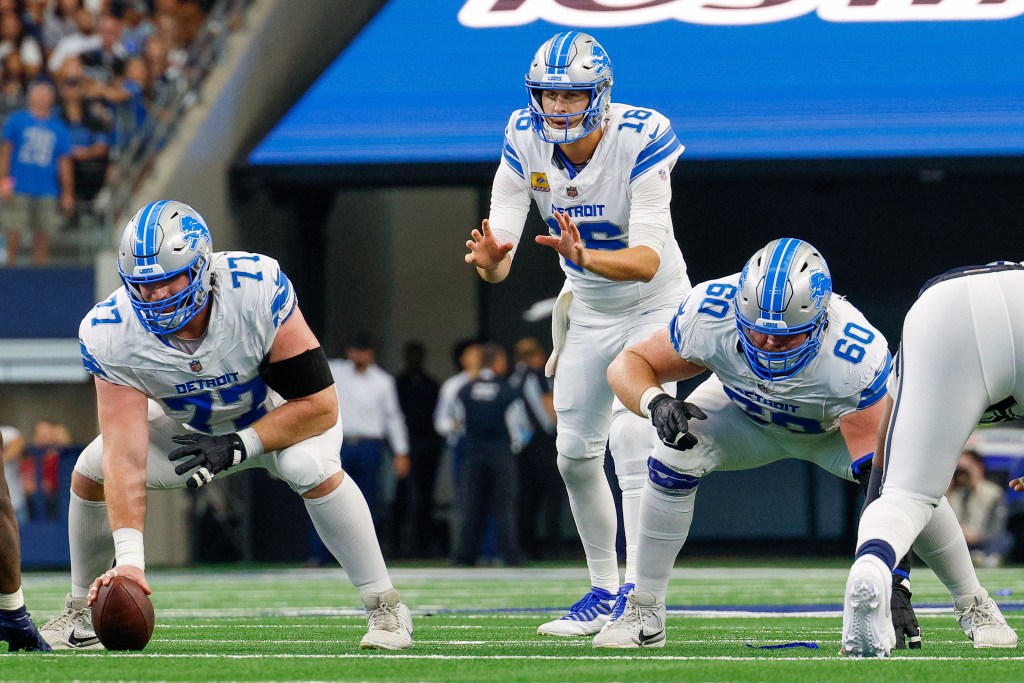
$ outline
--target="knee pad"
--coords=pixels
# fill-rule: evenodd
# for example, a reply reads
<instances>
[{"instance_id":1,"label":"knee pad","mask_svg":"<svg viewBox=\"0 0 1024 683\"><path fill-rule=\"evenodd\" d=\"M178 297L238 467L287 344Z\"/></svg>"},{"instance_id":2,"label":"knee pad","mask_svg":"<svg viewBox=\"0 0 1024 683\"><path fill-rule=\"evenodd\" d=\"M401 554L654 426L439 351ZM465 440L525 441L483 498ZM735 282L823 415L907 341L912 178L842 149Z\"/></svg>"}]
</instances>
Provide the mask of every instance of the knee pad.
<instances>
[{"instance_id":1,"label":"knee pad","mask_svg":"<svg viewBox=\"0 0 1024 683\"><path fill-rule=\"evenodd\" d=\"M102 468L102 461L103 449L101 437L97 437L88 445L83 450L78 457L74 466L74 470L83 476L97 483L102 484L104 480Z\"/></svg>"},{"instance_id":2,"label":"knee pad","mask_svg":"<svg viewBox=\"0 0 1024 683\"><path fill-rule=\"evenodd\" d=\"M603 461L595 458L572 458L559 454L557 458L558 469L567 487L594 479L604 479Z\"/></svg>"},{"instance_id":3,"label":"knee pad","mask_svg":"<svg viewBox=\"0 0 1024 683\"><path fill-rule=\"evenodd\" d=\"M556 437L556 450L559 455L569 459L580 459L595 458L604 454L604 446L602 443L599 449L596 445L588 447L587 441L575 434L559 431Z\"/></svg>"},{"instance_id":4,"label":"knee pad","mask_svg":"<svg viewBox=\"0 0 1024 683\"><path fill-rule=\"evenodd\" d=\"M652 456L647 460L648 478L655 490L660 493L670 496L688 496L694 494L701 478L691 475L685 474L674 469Z\"/></svg>"},{"instance_id":5,"label":"knee pad","mask_svg":"<svg viewBox=\"0 0 1024 683\"><path fill-rule=\"evenodd\" d=\"M624 495L640 491L647 476L647 460L653 451L656 439L653 427L647 420L627 411L620 411L613 416L609 440L609 447L614 461L616 474L620 489Z\"/></svg>"},{"instance_id":6,"label":"knee pad","mask_svg":"<svg viewBox=\"0 0 1024 683\"><path fill-rule=\"evenodd\" d=\"M315 450L304 448L290 447L280 452L277 456L277 471L282 480L286 482L293 491L301 494L313 489L341 469L340 463L333 469L330 465L330 458L319 457Z\"/></svg>"}]
</instances>

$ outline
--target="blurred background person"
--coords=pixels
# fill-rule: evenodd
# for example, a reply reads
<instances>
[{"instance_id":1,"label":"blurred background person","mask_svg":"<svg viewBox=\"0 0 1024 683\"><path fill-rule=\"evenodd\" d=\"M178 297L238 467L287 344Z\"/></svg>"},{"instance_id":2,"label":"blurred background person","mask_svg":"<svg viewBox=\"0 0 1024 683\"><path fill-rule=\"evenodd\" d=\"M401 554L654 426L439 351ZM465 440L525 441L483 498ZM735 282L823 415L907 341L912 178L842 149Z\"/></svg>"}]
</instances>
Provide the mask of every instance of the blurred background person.
<instances>
[{"instance_id":1,"label":"blurred background person","mask_svg":"<svg viewBox=\"0 0 1024 683\"><path fill-rule=\"evenodd\" d=\"M27 108L13 112L4 123L3 143L0 149L0 197L5 202L3 218L7 232L9 266L15 265L23 231L32 234L31 262L34 266L49 263L51 242L61 228L63 216L69 216L74 208L74 180L71 150L70 132L54 109L55 89L51 82L37 81L29 87Z\"/></svg>"},{"instance_id":2,"label":"blurred background person","mask_svg":"<svg viewBox=\"0 0 1024 683\"><path fill-rule=\"evenodd\" d=\"M65 448L73 444L69 429L62 423L49 420L39 420L34 424L29 445L21 461L21 479L28 506L30 519L60 519L63 512L59 509L60 473L60 461ZM41 498L36 494L41 491Z\"/></svg>"},{"instance_id":3,"label":"blurred background person","mask_svg":"<svg viewBox=\"0 0 1024 683\"><path fill-rule=\"evenodd\" d=\"M986 478L984 460L977 451L967 447L961 454L949 488L946 494L950 504L960 523L975 565L982 567L999 567L1013 548L1013 535L1007 530L1008 508L1002 487Z\"/></svg>"},{"instance_id":4,"label":"blurred background person","mask_svg":"<svg viewBox=\"0 0 1024 683\"><path fill-rule=\"evenodd\" d=\"M553 403L553 388L544 370L548 355L534 337L524 337L517 342L514 349L516 365L509 382L522 396L527 417L530 425L528 439L518 457L519 469L519 538L528 559L540 559L557 556L561 547L561 516L567 501L566 491L557 468L556 435L556 419Z\"/></svg>"},{"instance_id":5,"label":"blurred background person","mask_svg":"<svg viewBox=\"0 0 1024 683\"><path fill-rule=\"evenodd\" d=\"M344 437L341 448L341 461L346 473L362 490L379 534L385 514L382 504L382 470L390 445L394 475L397 480L405 479L409 471L409 449L407 428L399 405L395 380L389 373L376 364L375 345L369 333L361 332L356 334L348 345L345 359L331 359L329 365L339 397L339 413ZM311 554L308 565L326 564L331 559L322 543L314 542L318 537L311 526L310 537Z\"/></svg>"},{"instance_id":6,"label":"blurred background person","mask_svg":"<svg viewBox=\"0 0 1024 683\"><path fill-rule=\"evenodd\" d=\"M457 430L462 434L462 446L456 469L456 519L460 528L454 561L457 566L474 566L480 554L486 522L489 516L496 521L498 557L508 566L523 565L523 557L518 538L518 468L516 454L521 448L522 436L529 428L522 399L505 377L508 369L507 353L500 346L488 343L481 348L481 371L457 392L455 406Z\"/></svg>"},{"instance_id":7,"label":"blurred background person","mask_svg":"<svg viewBox=\"0 0 1024 683\"><path fill-rule=\"evenodd\" d=\"M22 481L21 468L22 458L25 447L25 439L18 428L3 424L0 428L0 438L2 442L0 449L0 455L3 461L4 475L8 485L10 499L18 525L24 524L28 518L28 509Z\"/></svg>"},{"instance_id":8,"label":"blurred background person","mask_svg":"<svg viewBox=\"0 0 1024 683\"><path fill-rule=\"evenodd\" d=\"M409 435L410 476L399 481L396 490L394 509L393 541L395 550L400 554L407 546L410 554L416 557L441 557L447 555L447 539L446 526L435 518L434 494L443 444L443 440L434 428L433 417L439 393L439 383L424 370L426 349L421 341L408 341L404 347L404 366L396 381L399 404L404 415Z\"/></svg>"}]
</instances>

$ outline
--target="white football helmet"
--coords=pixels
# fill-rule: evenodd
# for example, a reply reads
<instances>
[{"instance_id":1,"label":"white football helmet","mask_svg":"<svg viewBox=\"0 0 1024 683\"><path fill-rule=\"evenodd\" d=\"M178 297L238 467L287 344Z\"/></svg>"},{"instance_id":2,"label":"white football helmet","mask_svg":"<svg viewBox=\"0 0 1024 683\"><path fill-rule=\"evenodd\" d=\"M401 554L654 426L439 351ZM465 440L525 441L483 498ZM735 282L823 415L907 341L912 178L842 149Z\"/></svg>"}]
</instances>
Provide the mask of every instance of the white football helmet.
<instances>
[{"instance_id":1,"label":"white football helmet","mask_svg":"<svg viewBox=\"0 0 1024 683\"><path fill-rule=\"evenodd\" d=\"M566 31L556 35L544 43L535 54L525 78L533 129L543 141L562 144L580 139L599 127L608 114L613 81L611 60L600 44L590 35L575 31ZM544 90L579 90L589 93L588 109L572 114L544 114L542 96ZM578 125L569 128L570 118L583 115ZM553 119L565 122L561 128L549 124Z\"/></svg>"},{"instance_id":2,"label":"white football helmet","mask_svg":"<svg viewBox=\"0 0 1024 683\"><path fill-rule=\"evenodd\" d=\"M828 321L828 307L832 292L832 281L826 261L813 246L799 239L783 238L771 242L754 254L742 271L735 300L735 314L741 345L750 367L760 379L773 381L792 376L808 364L819 351L822 333ZM808 333L807 339L797 347L787 351L768 352L755 346L749 336L749 331L776 336L784 336Z\"/></svg>"},{"instance_id":3,"label":"white football helmet","mask_svg":"<svg viewBox=\"0 0 1024 683\"><path fill-rule=\"evenodd\" d=\"M212 274L210 267L212 256L212 240L210 232L202 216L187 204L171 200L161 200L146 205L129 221L120 238L118 264L120 276L130 296L131 303L142 325L153 334L164 335L179 330L198 314L207 302L211 291ZM140 285L157 282L175 277L184 272L189 273L189 283L182 291L161 300L147 301L142 297Z\"/></svg>"}]
</instances>

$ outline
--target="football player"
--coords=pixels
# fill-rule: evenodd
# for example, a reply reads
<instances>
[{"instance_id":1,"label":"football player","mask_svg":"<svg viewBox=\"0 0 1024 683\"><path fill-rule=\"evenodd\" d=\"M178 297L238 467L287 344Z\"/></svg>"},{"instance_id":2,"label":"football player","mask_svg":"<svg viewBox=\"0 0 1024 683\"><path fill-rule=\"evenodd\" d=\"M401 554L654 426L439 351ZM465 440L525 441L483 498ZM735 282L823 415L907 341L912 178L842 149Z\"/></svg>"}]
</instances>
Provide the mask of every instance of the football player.
<instances>
[{"instance_id":1,"label":"football player","mask_svg":"<svg viewBox=\"0 0 1024 683\"><path fill-rule=\"evenodd\" d=\"M621 353L609 370L609 380L624 405L651 419L662 442L649 462L649 478L642 496L636 589L593 643L600 647L662 646L665 641L665 598L670 572L692 524L696 491L701 478L713 470L751 469L786 457L807 460L848 481L872 460L891 361L885 339L848 301L833 293L830 272L819 251L803 240L786 238L772 241L753 255L739 274L700 284L687 296L668 328ZM915 547L956 599L981 591L960 527L948 503L943 498L931 525ZM666 381L692 378L707 368L713 372L683 403L658 388ZM902 629L906 627L907 614L896 615ZM887 577L890 585L894 580L892 564Z\"/></svg>"},{"instance_id":2,"label":"football player","mask_svg":"<svg viewBox=\"0 0 1024 683\"><path fill-rule=\"evenodd\" d=\"M945 503L943 495L953 475L960 452L979 421L989 422L1021 414L1017 407L1024 398L1024 264L1001 262L952 270L929 281L906 316L889 397L884 404L889 417L878 441L887 458L882 495L866 509L860 520L856 558L850 571L845 592L842 640L847 655L861 657L886 657L892 649L886 610L889 586L880 579L892 566L895 557L918 545ZM981 589L954 598L956 617L977 647L1016 647L1017 635L1006 624L995 602ZM1015 480L1009 484L1020 491L1022 482Z\"/></svg>"},{"instance_id":3,"label":"football player","mask_svg":"<svg viewBox=\"0 0 1024 683\"><path fill-rule=\"evenodd\" d=\"M19 530L15 510L12 503L4 469L0 466L0 641L6 641L10 651L51 651L50 647L41 636L26 609L21 583ZM3 447L3 439L0 435L0 451Z\"/></svg>"},{"instance_id":4,"label":"football player","mask_svg":"<svg viewBox=\"0 0 1024 683\"><path fill-rule=\"evenodd\" d=\"M213 252L210 230L198 212L181 202L162 200L144 206L127 224L119 243L118 268L124 285L88 312L79 329L84 366L94 376L101 434L79 456L72 476L69 530L73 585L63 611L39 630L54 649L102 648L93 630L89 611L98 589L116 575L126 576L151 592L146 580L143 538L147 488L201 487L226 474L253 467L268 469L300 495L320 536L360 591L370 627L360 643L361 648L398 649L412 645L411 615L391 583L362 492L342 471L339 456L342 434L336 392L324 352L300 312L291 283L274 259L251 252Z\"/></svg>"},{"instance_id":5,"label":"football player","mask_svg":"<svg viewBox=\"0 0 1024 683\"><path fill-rule=\"evenodd\" d=\"M683 150L667 118L653 109L611 102L613 78L610 56L591 35L568 30L552 37L537 50L526 75L527 107L514 112L507 123L501 161L494 178L489 216L467 242L467 260L487 282L500 282L509 274L532 199L551 233L534 239L557 253L567 280L553 312L554 350L547 369L554 374L553 402L557 415L557 461L587 558L591 589L559 619L539 626L539 634L561 636L589 635L598 632L608 618L617 595L624 596L634 581L639 496L656 436L651 426L616 402L605 376L607 366L621 349L665 325L690 286L670 218L670 172ZM622 492L626 547L625 582L621 584L615 548L616 513L603 465L606 443L610 450Z\"/></svg>"}]
</instances>

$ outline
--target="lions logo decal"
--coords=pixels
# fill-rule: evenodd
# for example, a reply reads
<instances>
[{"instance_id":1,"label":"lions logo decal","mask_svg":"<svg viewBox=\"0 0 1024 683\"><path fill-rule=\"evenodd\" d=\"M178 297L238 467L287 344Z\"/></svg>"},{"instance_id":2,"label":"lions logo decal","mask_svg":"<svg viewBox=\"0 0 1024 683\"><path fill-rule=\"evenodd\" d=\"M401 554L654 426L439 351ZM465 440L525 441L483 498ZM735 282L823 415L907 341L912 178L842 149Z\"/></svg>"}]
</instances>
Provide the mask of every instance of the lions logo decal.
<instances>
[{"instance_id":1,"label":"lions logo decal","mask_svg":"<svg viewBox=\"0 0 1024 683\"><path fill-rule=\"evenodd\" d=\"M819 270L815 270L810 275L810 295L812 300L815 304L815 308L821 308L823 302L825 297L832 289L832 281L829 275Z\"/></svg>"},{"instance_id":2,"label":"lions logo decal","mask_svg":"<svg viewBox=\"0 0 1024 683\"><path fill-rule=\"evenodd\" d=\"M202 223L193 217L186 215L180 219L182 235L189 248L193 251L197 249L200 240L205 240L208 244L212 241L208 228Z\"/></svg>"}]
</instances>

